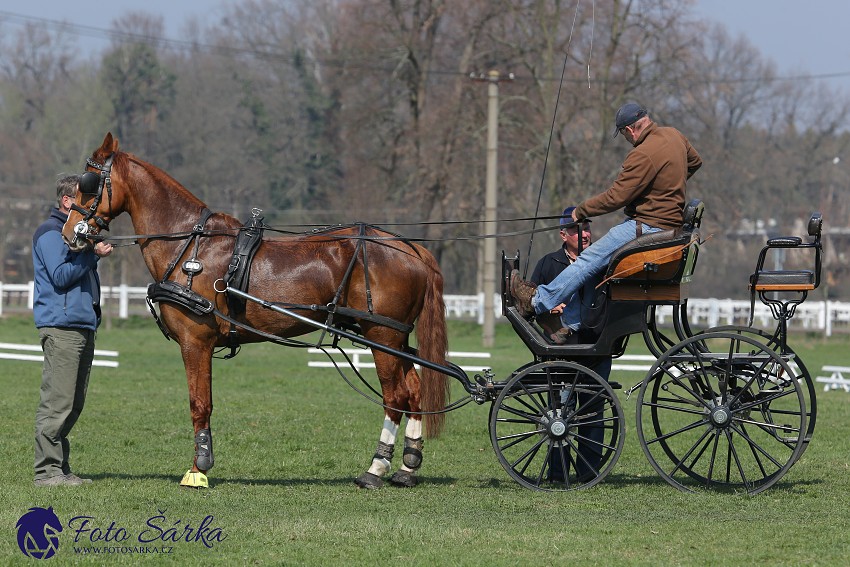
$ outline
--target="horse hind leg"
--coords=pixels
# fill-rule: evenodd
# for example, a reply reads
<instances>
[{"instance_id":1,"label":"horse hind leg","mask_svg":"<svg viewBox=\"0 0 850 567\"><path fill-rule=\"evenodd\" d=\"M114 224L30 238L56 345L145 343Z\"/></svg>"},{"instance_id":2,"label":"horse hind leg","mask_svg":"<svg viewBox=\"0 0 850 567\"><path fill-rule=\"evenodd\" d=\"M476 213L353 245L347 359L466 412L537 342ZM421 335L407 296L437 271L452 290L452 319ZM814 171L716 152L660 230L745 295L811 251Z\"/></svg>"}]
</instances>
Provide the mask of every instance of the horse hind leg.
<instances>
[{"instance_id":1,"label":"horse hind leg","mask_svg":"<svg viewBox=\"0 0 850 567\"><path fill-rule=\"evenodd\" d=\"M408 416L408 420L406 426L403 455L402 458L402 466L392 476L388 481L395 486L402 487L415 487L420 480L416 474L422 463L422 452L424 445L424 441L422 437L422 422L420 416Z\"/></svg>"},{"instance_id":2,"label":"horse hind leg","mask_svg":"<svg viewBox=\"0 0 850 567\"><path fill-rule=\"evenodd\" d=\"M415 413L421 411L420 388L421 383L420 378L412 364L404 362L405 384L411 413L408 414L405 432L404 446L402 458L402 465L392 476L388 481L395 486L408 488L416 486L419 481L417 473L422 464L422 451L424 446L422 420L422 415Z\"/></svg>"}]
</instances>

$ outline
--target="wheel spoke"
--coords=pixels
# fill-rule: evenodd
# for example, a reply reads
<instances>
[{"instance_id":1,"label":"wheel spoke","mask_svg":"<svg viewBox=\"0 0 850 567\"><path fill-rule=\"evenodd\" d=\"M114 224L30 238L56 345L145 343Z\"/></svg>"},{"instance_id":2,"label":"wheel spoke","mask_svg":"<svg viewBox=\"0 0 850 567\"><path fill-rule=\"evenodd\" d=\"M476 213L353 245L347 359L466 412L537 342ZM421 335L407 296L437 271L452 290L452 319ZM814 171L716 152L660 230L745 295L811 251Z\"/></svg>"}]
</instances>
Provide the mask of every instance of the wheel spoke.
<instances>
[{"instance_id":1,"label":"wheel spoke","mask_svg":"<svg viewBox=\"0 0 850 567\"><path fill-rule=\"evenodd\" d=\"M511 447L531 437L541 434L541 430L535 430L533 431L510 434L497 437L499 441L511 440L511 442L500 446L503 450Z\"/></svg>"},{"instance_id":2,"label":"wheel spoke","mask_svg":"<svg viewBox=\"0 0 850 567\"><path fill-rule=\"evenodd\" d=\"M524 475L525 471L539 451L539 449L546 440L544 436L536 442L522 455L511 464L511 468L516 470L516 466L521 462L525 460L525 464L519 472L519 473Z\"/></svg>"},{"instance_id":3,"label":"wheel spoke","mask_svg":"<svg viewBox=\"0 0 850 567\"><path fill-rule=\"evenodd\" d=\"M652 439L646 441L647 446L648 445L677 436L683 433L694 429L701 426L705 426L706 424L704 420L700 420L694 422L679 429L656 437Z\"/></svg>"},{"instance_id":4,"label":"wheel spoke","mask_svg":"<svg viewBox=\"0 0 850 567\"><path fill-rule=\"evenodd\" d=\"M695 415L705 415L703 411L699 411L687 408L665 404L654 403L652 402L648 402L643 404L644 406L649 407L661 409L666 409L670 410L674 412L690 414Z\"/></svg>"},{"instance_id":5,"label":"wheel spoke","mask_svg":"<svg viewBox=\"0 0 850 567\"><path fill-rule=\"evenodd\" d=\"M507 412L518 416L527 420L527 423L532 423L540 425L542 422L540 418L536 416L527 413L519 409L514 408L510 406L505 405L501 408ZM501 417L499 421L503 421Z\"/></svg>"},{"instance_id":6,"label":"wheel spoke","mask_svg":"<svg viewBox=\"0 0 850 567\"><path fill-rule=\"evenodd\" d=\"M696 442L692 444L690 448L679 461L674 463L676 465L668 474L672 477L680 468L684 462L697 448L707 436L711 434L711 429L706 429Z\"/></svg>"},{"instance_id":7,"label":"wheel spoke","mask_svg":"<svg viewBox=\"0 0 850 567\"><path fill-rule=\"evenodd\" d=\"M747 442L752 450L756 450L773 463L777 468L781 468L783 465L763 448L746 433L743 428L733 425L732 427L739 435L742 438ZM759 460L756 455L756 460Z\"/></svg>"}]
</instances>

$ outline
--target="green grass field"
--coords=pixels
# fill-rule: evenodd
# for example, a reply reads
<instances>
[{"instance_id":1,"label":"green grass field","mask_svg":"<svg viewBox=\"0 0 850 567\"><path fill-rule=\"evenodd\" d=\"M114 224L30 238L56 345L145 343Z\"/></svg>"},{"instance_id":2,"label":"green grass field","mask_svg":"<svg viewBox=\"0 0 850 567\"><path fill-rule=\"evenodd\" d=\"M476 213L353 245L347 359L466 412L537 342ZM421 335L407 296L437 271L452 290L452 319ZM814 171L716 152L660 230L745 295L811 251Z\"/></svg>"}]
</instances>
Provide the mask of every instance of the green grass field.
<instances>
[{"instance_id":1,"label":"green grass field","mask_svg":"<svg viewBox=\"0 0 850 567\"><path fill-rule=\"evenodd\" d=\"M846 565L850 560L850 434L850 393L818 390L818 425L810 448L779 483L755 497L713 492L681 493L659 478L643 456L634 427L635 399L622 400L627 419L625 450L611 476L590 490L558 494L531 492L514 483L500 466L488 440L488 406L468 405L450 414L444 436L426 442L422 484L414 489L358 490L351 481L368 466L380 431L382 411L352 391L332 369L307 369L307 351L270 345L249 345L232 361L215 361L213 432L217 464L210 474L211 490L179 489L178 482L192 461L193 445L185 378L176 343L166 341L149 318L118 322L99 336L98 348L120 350L120 367L93 369L86 408L72 435L72 467L80 474L94 478L93 485L36 490L32 483L33 423L42 367L37 363L0 360L2 392L0 402L0 564L33 565L16 545L16 521L31 507L52 507L65 526L58 553L47 564L312 565L558 565ZM790 342L814 375L825 364L850 365L850 339L793 335ZM499 325L492 363L498 380L531 358L508 326ZM0 319L0 342L38 342L30 317ZM450 330L451 350L481 350L479 326L452 322ZM205 517L213 539L211 549L194 538ZM627 387L643 377L640 372L622 372L611 377ZM74 532L70 519L87 516L89 532ZM628 352L644 352L635 343Z\"/></svg>"}]
</instances>

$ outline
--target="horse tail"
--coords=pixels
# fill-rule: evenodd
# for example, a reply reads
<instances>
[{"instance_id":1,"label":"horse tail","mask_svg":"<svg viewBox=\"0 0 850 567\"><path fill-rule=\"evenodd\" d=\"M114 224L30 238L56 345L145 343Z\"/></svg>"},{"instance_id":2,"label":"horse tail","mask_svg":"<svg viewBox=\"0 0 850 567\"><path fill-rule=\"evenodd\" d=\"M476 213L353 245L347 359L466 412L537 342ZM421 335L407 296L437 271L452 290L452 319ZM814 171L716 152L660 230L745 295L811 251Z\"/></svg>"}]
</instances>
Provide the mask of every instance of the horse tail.
<instances>
[{"instance_id":1,"label":"horse tail","mask_svg":"<svg viewBox=\"0 0 850 567\"><path fill-rule=\"evenodd\" d=\"M433 256L424 250L423 259L427 258L426 267L428 273L424 303L416 325L416 332L419 354L424 359L445 367L448 344L443 293L443 276ZM449 377L443 373L422 367L420 385L420 400L423 411L430 412L440 411L446 407L450 388ZM435 438L439 436L445 423L445 413L425 413L424 420L426 437Z\"/></svg>"}]
</instances>

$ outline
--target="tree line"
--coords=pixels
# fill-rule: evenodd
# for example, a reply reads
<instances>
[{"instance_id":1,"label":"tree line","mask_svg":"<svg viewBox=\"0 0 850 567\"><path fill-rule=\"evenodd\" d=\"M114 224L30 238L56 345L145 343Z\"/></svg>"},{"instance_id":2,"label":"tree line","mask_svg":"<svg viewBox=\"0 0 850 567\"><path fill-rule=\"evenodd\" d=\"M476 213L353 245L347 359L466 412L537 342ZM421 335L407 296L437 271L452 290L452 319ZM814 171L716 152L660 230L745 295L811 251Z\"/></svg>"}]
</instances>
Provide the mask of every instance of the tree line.
<instances>
[{"instance_id":1,"label":"tree line","mask_svg":"<svg viewBox=\"0 0 850 567\"><path fill-rule=\"evenodd\" d=\"M758 249L770 233L794 233L813 210L823 210L827 226L849 226L844 172L850 117L849 95L812 79L784 77L745 39L696 18L688 0L598 0L594 3L514 0L288 0L245 0L232 3L219 21L204 26L188 22L179 41L163 41L164 19L142 12L125 14L111 21L109 46L90 56L80 56L73 30L34 22L19 27L0 22L0 178L2 186L0 282L31 280L30 235L52 205L57 174L82 171L84 162L109 130L119 139L122 148L165 170L211 207L246 220L252 208L262 208L268 225L297 232L319 225L362 221L427 241L443 267L448 293L473 293L480 288L480 235L499 232L498 248L528 256L529 238L530 221L509 219L556 216L562 209L609 187L629 146L611 138L614 110L629 99L642 103L658 123L679 127L702 155L705 165L688 185L689 196L706 202L703 233L715 235L702 249L691 294L709 297L742 297ZM515 78L499 83L499 226L483 227L487 88L473 78L492 69ZM105 270L106 283L144 284L150 279L137 252L124 247ZM840 298L849 271L840 245L827 248L828 294ZM532 262L555 246L555 219L540 218L531 250ZM594 232L600 237L618 214L594 221ZM127 219L112 226L113 235L133 232ZM785 265L806 267L808 259L790 257Z\"/></svg>"}]
</instances>

